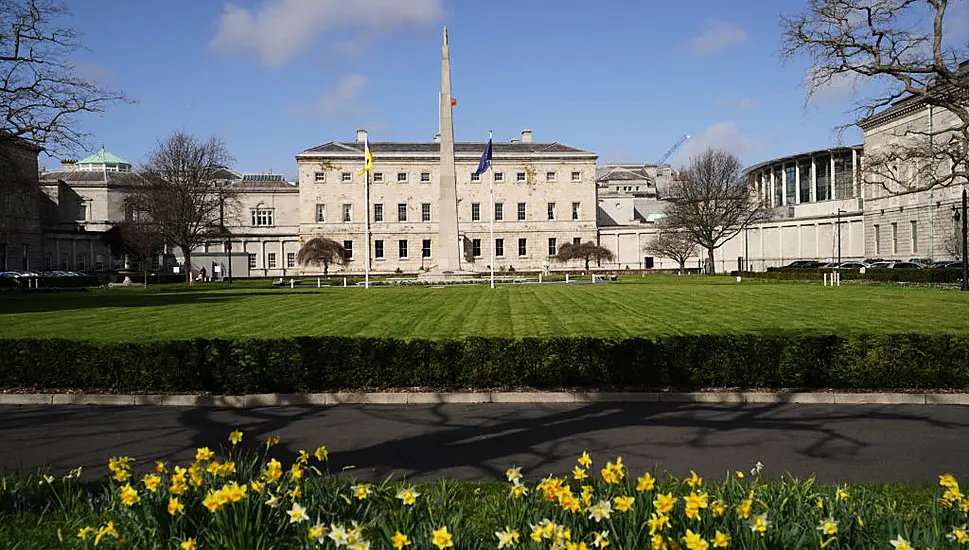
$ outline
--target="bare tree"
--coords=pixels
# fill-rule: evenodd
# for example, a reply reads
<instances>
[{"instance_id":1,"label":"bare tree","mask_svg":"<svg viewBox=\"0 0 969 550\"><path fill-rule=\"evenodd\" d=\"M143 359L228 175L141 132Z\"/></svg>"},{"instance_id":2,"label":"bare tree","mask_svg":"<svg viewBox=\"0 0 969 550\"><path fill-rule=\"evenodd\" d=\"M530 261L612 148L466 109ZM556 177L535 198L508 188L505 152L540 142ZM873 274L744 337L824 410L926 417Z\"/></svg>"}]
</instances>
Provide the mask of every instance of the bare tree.
<instances>
[{"instance_id":1,"label":"bare tree","mask_svg":"<svg viewBox=\"0 0 969 550\"><path fill-rule=\"evenodd\" d=\"M686 233L693 241L707 252L707 273L714 274L714 251L735 236L745 227L767 217L749 180L742 173L743 167L739 159L730 152L708 149L698 155L691 158L687 167L682 170L678 181L672 184L670 201L663 221L666 228Z\"/></svg>"},{"instance_id":2,"label":"bare tree","mask_svg":"<svg viewBox=\"0 0 969 550\"><path fill-rule=\"evenodd\" d=\"M654 255L671 259L675 261L679 264L679 273L683 274L687 260L696 253L697 245L692 235L684 231L670 228L664 225L652 241L645 246L645 250Z\"/></svg>"},{"instance_id":3,"label":"bare tree","mask_svg":"<svg viewBox=\"0 0 969 550\"><path fill-rule=\"evenodd\" d=\"M961 222L953 220L948 230L944 235L941 243L943 252L949 257L958 260L962 260L962 235Z\"/></svg>"},{"instance_id":4,"label":"bare tree","mask_svg":"<svg viewBox=\"0 0 969 550\"><path fill-rule=\"evenodd\" d=\"M82 148L86 135L78 129L76 116L83 113L100 113L108 104L126 100L123 94L104 89L96 82L87 81L77 76L70 60L80 48L77 34L71 29L58 25L69 14L60 0L0 0L0 121L0 141L18 138L25 139L45 148L48 152L66 149Z\"/></svg>"},{"instance_id":5,"label":"bare tree","mask_svg":"<svg viewBox=\"0 0 969 550\"><path fill-rule=\"evenodd\" d=\"M223 141L214 137L202 141L181 131L177 131L169 137L159 141L151 152L142 172L146 183L132 192L128 199L135 211L147 214L166 242L181 249L185 261L187 281L191 284L191 256L194 249L203 244L207 238L219 235L223 230L223 208L230 208L231 194L227 198L224 188L227 182L227 166L232 160Z\"/></svg>"},{"instance_id":6,"label":"bare tree","mask_svg":"<svg viewBox=\"0 0 969 550\"><path fill-rule=\"evenodd\" d=\"M610 261L614 260L614 254L607 248L596 245L594 242L589 241L581 244L565 243L560 246L555 259L561 262L567 262L573 260L584 260L585 271L589 270L590 261L595 260L597 263L603 260Z\"/></svg>"},{"instance_id":7,"label":"bare tree","mask_svg":"<svg viewBox=\"0 0 969 550\"><path fill-rule=\"evenodd\" d=\"M952 48L951 34L959 22L949 13L949 0L809 0L806 9L798 15L782 18L784 42L782 56L789 60L806 54L811 63L806 82L809 96L833 84L852 83L877 90L869 97L862 98L856 105L856 115L863 121L891 105L901 102L916 106L940 108L940 124L910 125L893 138L894 143L883 150L865 151L866 180L874 181L891 191L919 190L965 181L969 174L966 146L969 134L969 67L964 62L969 51L964 43Z\"/></svg>"},{"instance_id":8,"label":"bare tree","mask_svg":"<svg viewBox=\"0 0 969 550\"><path fill-rule=\"evenodd\" d=\"M308 265L315 264L320 267L324 276L328 276L328 269L331 264L343 264L347 259L347 252L343 245L333 240L326 238L317 237L310 239L303 244L297 254L296 260L301 265Z\"/></svg>"}]
</instances>

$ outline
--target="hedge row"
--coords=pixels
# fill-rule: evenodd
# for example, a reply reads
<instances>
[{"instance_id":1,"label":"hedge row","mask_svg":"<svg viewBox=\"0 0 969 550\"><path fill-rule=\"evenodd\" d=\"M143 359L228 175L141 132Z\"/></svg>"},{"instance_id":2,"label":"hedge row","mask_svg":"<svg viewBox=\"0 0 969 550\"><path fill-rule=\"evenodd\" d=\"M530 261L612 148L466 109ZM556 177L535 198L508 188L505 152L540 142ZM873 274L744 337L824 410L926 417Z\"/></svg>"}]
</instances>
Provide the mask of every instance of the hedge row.
<instances>
[{"instance_id":1,"label":"hedge row","mask_svg":"<svg viewBox=\"0 0 969 550\"><path fill-rule=\"evenodd\" d=\"M303 337L267 340L193 340L128 343L108 343L61 340L0 340L0 387L65 388L157 392L210 392L219 394L316 392L333 390L425 387L443 390L475 388L637 388L768 387L831 388L952 388L969 386L969 335L899 334L816 335L797 333L687 336L650 339L540 338L511 339L481 338L442 341L339 337Z\"/></svg>"},{"instance_id":2,"label":"hedge row","mask_svg":"<svg viewBox=\"0 0 969 550\"><path fill-rule=\"evenodd\" d=\"M875 269L867 268L863 275L858 269L850 269L840 270L842 280L851 280L895 282L944 283L957 283L961 281L962 273L961 269ZM821 281L824 274L831 274L833 270L829 269L804 269L770 268L765 272L748 272L744 273L732 272L733 276L740 275L745 277L781 280L814 280Z\"/></svg>"}]
</instances>

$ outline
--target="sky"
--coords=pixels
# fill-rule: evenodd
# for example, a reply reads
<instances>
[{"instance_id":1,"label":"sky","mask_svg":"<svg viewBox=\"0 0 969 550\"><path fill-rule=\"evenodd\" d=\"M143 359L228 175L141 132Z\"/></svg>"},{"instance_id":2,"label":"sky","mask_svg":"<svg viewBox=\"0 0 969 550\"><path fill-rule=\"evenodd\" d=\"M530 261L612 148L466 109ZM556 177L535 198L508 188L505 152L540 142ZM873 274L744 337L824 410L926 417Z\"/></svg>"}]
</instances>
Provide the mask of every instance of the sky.
<instances>
[{"instance_id":1,"label":"sky","mask_svg":"<svg viewBox=\"0 0 969 550\"><path fill-rule=\"evenodd\" d=\"M853 122L852 107L858 92L846 81L807 99L804 84L808 60L782 61L780 17L804 10L804 0L695 0L680 2L557 0L170 0L163 2L120 0L70 0L71 17L64 22L81 33L84 46L74 60L78 75L125 93L132 101L80 119L80 128L90 134L90 153L101 147L137 165L143 162L156 142L176 130L224 139L239 171L281 173L295 179L297 153L330 141L354 141L356 128L367 128L373 141L430 141L438 129L441 32L446 24L450 39L456 141L485 141L491 129L497 141L508 141L530 127L536 142L557 142L598 153L600 162L655 163L682 135L692 135L670 161L677 167L706 146L731 150L748 166L775 157L863 141L857 127L840 136L838 126ZM50 169L58 169L58 159L40 159Z\"/></svg>"}]
</instances>

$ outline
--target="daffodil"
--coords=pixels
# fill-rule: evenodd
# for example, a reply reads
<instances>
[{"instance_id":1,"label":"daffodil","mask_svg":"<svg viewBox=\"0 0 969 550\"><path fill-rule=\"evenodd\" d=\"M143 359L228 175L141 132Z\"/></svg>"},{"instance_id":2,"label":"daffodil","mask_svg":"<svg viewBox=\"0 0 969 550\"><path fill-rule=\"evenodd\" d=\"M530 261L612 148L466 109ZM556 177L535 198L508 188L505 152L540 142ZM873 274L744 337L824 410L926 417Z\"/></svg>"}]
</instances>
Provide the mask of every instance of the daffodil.
<instances>
[{"instance_id":1,"label":"daffodil","mask_svg":"<svg viewBox=\"0 0 969 550\"><path fill-rule=\"evenodd\" d=\"M238 430L233 430L229 435L228 439L233 446L238 445L241 441L243 437L243 433Z\"/></svg>"},{"instance_id":2,"label":"daffodil","mask_svg":"<svg viewBox=\"0 0 969 550\"><path fill-rule=\"evenodd\" d=\"M322 545L325 536L327 531L326 527L319 523L316 524L310 527L308 531L308 539L313 540Z\"/></svg>"},{"instance_id":3,"label":"daffodil","mask_svg":"<svg viewBox=\"0 0 969 550\"><path fill-rule=\"evenodd\" d=\"M584 469L579 466L575 466L573 470L573 478L578 481L580 481L588 478L587 470Z\"/></svg>"},{"instance_id":4,"label":"daffodil","mask_svg":"<svg viewBox=\"0 0 969 550\"><path fill-rule=\"evenodd\" d=\"M739 470L738 469L735 473L736 477L739 479L743 479L745 476L743 472Z\"/></svg>"},{"instance_id":5,"label":"daffodil","mask_svg":"<svg viewBox=\"0 0 969 550\"><path fill-rule=\"evenodd\" d=\"M221 509L224 504L221 491L218 491L210 489L207 494L202 503L204 507L212 513L214 513Z\"/></svg>"},{"instance_id":6,"label":"daffodil","mask_svg":"<svg viewBox=\"0 0 969 550\"><path fill-rule=\"evenodd\" d=\"M896 539L888 541L896 550L914 550L914 549L909 542L904 539L899 534Z\"/></svg>"},{"instance_id":7,"label":"daffodil","mask_svg":"<svg viewBox=\"0 0 969 550\"><path fill-rule=\"evenodd\" d=\"M280 441L280 435L269 435L265 443L267 450L273 446L278 444Z\"/></svg>"},{"instance_id":8,"label":"daffodil","mask_svg":"<svg viewBox=\"0 0 969 550\"><path fill-rule=\"evenodd\" d=\"M651 548L654 550L661 550L665 547L665 543L662 535L658 534L651 535Z\"/></svg>"},{"instance_id":9,"label":"daffodil","mask_svg":"<svg viewBox=\"0 0 969 550\"><path fill-rule=\"evenodd\" d=\"M838 522L831 517L829 517L822 520L817 528L823 535L828 535L828 536L837 534L838 530Z\"/></svg>"},{"instance_id":10,"label":"daffodil","mask_svg":"<svg viewBox=\"0 0 969 550\"><path fill-rule=\"evenodd\" d=\"M301 479L304 475L304 471L298 463L294 463L291 468L289 473L291 481L297 481Z\"/></svg>"},{"instance_id":11,"label":"daffodil","mask_svg":"<svg viewBox=\"0 0 969 550\"><path fill-rule=\"evenodd\" d=\"M340 525L331 525L330 532L328 536L334 543L338 546L345 544L347 539L348 535L347 531L344 526Z\"/></svg>"},{"instance_id":12,"label":"daffodil","mask_svg":"<svg viewBox=\"0 0 969 550\"><path fill-rule=\"evenodd\" d=\"M691 470L691 478L685 481L692 489L702 486L703 478L697 475L695 471Z\"/></svg>"},{"instance_id":13,"label":"daffodil","mask_svg":"<svg viewBox=\"0 0 969 550\"><path fill-rule=\"evenodd\" d=\"M608 539L608 531L604 531L600 533L598 532L593 532L594 539L592 543L596 548L606 548L610 543Z\"/></svg>"},{"instance_id":14,"label":"daffodil","mask_svg":"<svg viewBox=\"0 0 969 550\"><path fill-rule=\"evenodd\" d=\"M656 479L648 472L642 476L637 479L637 485L636 490L639 492L646 491L650 491L654 489Z\"/></svg>"},{"instance_id":15,"label":"daffodil","mask_svg":"<svg viewBox=\"0 0 969 550\"><path fill-rule=\"evenodd\" d=\"M371 488L369 484L358 484L350 487L350 489L358 500L363 500L367 498L372 492Z\"/></svg>"},{"instance_id":16,"label":"daffodil","mask_svg":"<svg viewBox=\"0 0 969 550\"><path fill-rule=\"evenodd\" d=\"M306 509L298 503L294 502L291 508L287 513L290 518L290 523L299 523L310 519L306 513Z\"/></svg>"},{"instance_id":17,"label":"daffodil","mask_svg":"<svg viewBox=\"0 0 969 550\"><path fill-rule=\"evenodd\" d=\"M606 500L601 500L598 504L589 508L589 518L594 520L598 523L605 519L610 519L612 508L610 502Z\"/></svg>"},{"instance_id":18,"label":"daffodil","mask_svg":"<svg viewBox=\"0 0 969 550\"><path fill-rule=\"evenodd\" d=\"M849 497L849 493L843 488L839 487L837 491L837 498L842 501L846 501Z\"/></svg>"},{"instance_id":19,"label":"daffodil","mask_svg":"<svg viewBox=\"0 0 969 550\"><path fill-rule=\"evenodd\" d=\"M122 503L129 507L140 501L140 497L136 489L133 488L129 483L120 488L120 496Z\"/></svg>"},{"instance_id":20,"label":"daffodil","mask_svg":"<svg viewBox=\"0 0 969 550\"><path fill-rule=\"evenodd\" d=\"M161 484L161 480L160 476L153 474L148 474L143 479L143 484L145 485L146 489L152 492L156 492Z\"/></svg>"},{"instance_id":21,"label":"daffodil","mask_svg":"<svg viewBox=\"0 0 969 550\"><path fill-rule=\"evenodd\" d=\"M319 462L323 462L327 460L328 456L328 451L325 446L320 446L314 451L314 456Z\"/></svg>"},{"instance_id":22,"label":"daffodil","mask_svg":"<svg viewBox=\"0 0 969 550\"><path fill-rule=\"evenodd\" d=\"M662 494L657 495L653 502L654 508L661 514L667 514L672 510L673 506L678 499L672 496L671 492L664 495Z\"/></svg>"},{"instance_id":23,"label":"daffodil","mask_svg":"<svg viewBox=\"0 0 969 550\"><path fill-rule=\"evenodd\" d=\"M717 548L724 548L728 547L730 541L730 537L726 534L716 529L713 541L713 546Z\"/></svg>"},{"instance_id":24,"label":"daffodil","mask_svg":"<svg viewBox=\"0 0 969 550\"><path fill-rule=\"evenodd\" d=\"M254 492L259 493L261 493L264 487L263 483L257 480L254 480L250 482L250 486Z\"/></svg>"},{"instance_id":25,"label":"daffodil","mask_svg":"<svg viewBox=\"0 0 969 550\"><path fill-rule=\"evenodd\" d=\"M184 514L184 504L180 502L177 497L171 497L167 507L167 511L171 516L175 516L177 514Z\"/></svg>"},{"instance_id":26,"label":"daffodil","mask_svg":"<svg viewBox=\"0 0 969 550\"><path fill-rule=\"evenodd\" d=\"M587 545L583 542L567 542L565 548L567 550L589 550Z\"/></svg>"},{"instance_id":27,"label":"daffodil","mask_svg":"<svg viewBox=\"0 0 969 550\"><path fill-rule=\"evenodd\" d=\"M298 452L298 456L296 462L300 464L307 465L309 461L310 456L308 452L301 448Z\"/></svg>"},{"instance_id":28,"label":"daffodil","mask_svg":"<svg viewBox=\"0 0 969 550\"><path fill-rule=\"evenodd\" d=\"M950 541L954 541L960 544L966 544L969 540L969 533L967 533L967 526L968 525L964 524L958 527L954 526L952 528L952 533L947 534L946 536Z\"/></svg>"},{"instance_id":29,"label":"daffodil","mask_svg":"<svg viewBox=\"0 0 969 550\"><path fill-rule=\"evenodd\" d=\"M432 543L440 550L453 546L452 534L448 532L447 526L444 526L432 532Z\"/></svg>"},{"instance_id":30,"label":"daffodil","mask_svg":"<svg viewBox=\"0 0 969 550\"><path fill-rule=\"evenodd\" d=\"M517 484L512 486L511 491L512 496L517 499L527 494L528 490L526 486L521 484Z\"/></svg>"},{"instance_id":31,"label":"daffodil","mask_svg":"<svg viewBox=\"0 0 969 550\"><path fill-rule=\"evenodd\" d=\"M699 533L695 533L691 530L687 528L685 536L682 539L687 549L692 550L707 550L709 543L703 539Z\"/></svg>"},{"instance_id":32,"label":"daffodil","mask_svg":"<svg viewBox=\"0 0 969 550\"><path fill-rule=\"evenodd\" d=\"M764 514L756 515L752 517L749 523L749 528L763 537L771 523L767 519L767 515L765 512Z\"/></svg>"},{"instance_id":33,"label":"daffodil","mask_svg":"<svg viewBox=\"0 0 969 550\"><path fill-rule=\"evenodd\" d=\"M408 487L410 488L403 489L397 493L396 498L402 501L403 505L408 506L413 505L416 501L417 497L419 497L421 493L416 492L413 487Z\"/></svg>"},{"instance_id":34,"label":"daffodil","mask_svg":"<svg viewBox=\"0 0 969 550\"><path fill-rule=\"evenodd\" d=\"M83 540L86 540L97 531L94 527L88 526L79 529L78 532L77 537Z\"/></svg>"},{"instance_id":35,"label":"daffodil","mask_svg":"<svg viewBox=\"0 0 969 550\"><path fill-rule=\"evenodd\" d=\"M739 518L744 519L748 518L752 512L753 494L754 493L750 493L746 499L742 500L740 504L736 508L737 513Z\"/></svg>"},{"instance_id":36,"label":"daffodil","mask_svg":"<svg viewBox=\"0 0 969 550\"><path fill-rule=\"evenodd\" d=\"M516 483L520 481L522 477L520 471L521 467L514 466L507 469L505 473L507 480L512 483Z\"/></svg>"},{"instance_id":37,"label":"daffodil","mask_svg":"<svg viewBox=\"0 0 969 550\"><path fill-rule=\"evenodd\" d=\"M156 466L155 468L156 472L160 473L165 472L166 468L166 463L161 461L156 461Z\"/></svg>"},{"instance_id":38,"label":"daffodil","mask_svg":"<svg viewBox=\"0 0 969 550\"><path fill-rule=\"evenodd\" d=\"M578 463L585 468L589 468L592 464L592 460L589 454L584 451L578 460Z\"/></svg>"},{"instance_id":39,"label":"daffodil","mask_svg":"<svg viewBox=\"0 0 969 550\"><path fill-rule=\"evenodd\" d=\"M699 510L704 509L708 507L708 495L705 493L698 493L694 492L684 498L686 509L686 514L689 519L699 519Z\"/></svg>"},{"instance_id":40,"label":"daffodil","mask_svg":"<svg viewBox=\"0 0 969 550\"><path fill-rule=\"evenodd\" d=\"M406 535L402 533L398 530L393 537L391 537L392 546L396 549L399 550L403 549L405 546L410 545L412 541Z\"/></svg>"},{"instance_id":41,"label":"daffodil","mask_svg":"<svg viewBox=\"0 0 969 550\"><path fill-rule=\"evenodd\" d=\"M710 506L711 510L716 517L722 517L726 512L727 508L726 504L722 501L718 499L713 502Z\"/></svg>"},{"instance_id":42,"label":"daffodil","mask_svg":"<svg viewBox=\"0 0 969 550\"><path fill-rule=\"evenodd\" d=\"M196 550L197 546L194 538L189 538L180 544L180 548L183 550Z\"/></svg>"},{"instance_id":43,"label":"daffodil","mask_svg":"<svg viewBox=\"0 0 969 550\"><path fill-rule=\"evenodd\" d=\"M280 502L278 495L270 494L265 503L272 508L275 508L279 506Z\"/></svg>"},{"instance_id":44,"label":"daffodil","mask_svg":"<svg viewBox=\"0 0 969 550\"><path fill-rule=\"evenodd\" d=\"M652 513L647 523L650 528L650 534L654 535L661 532L665 528L669 527L670 525L669 517L664 514L660 514Z\"/></svg>"},{"instance_id":45,"label":"daffodil","mask_svg":"<svg viewBox=\"0 0 969 550\"><path fill-rule=\"evenodd\" d=\"M296 500L302 497L302 492L300 486L296 485L287 494L292 500Z\"/></svg>"},{"instance_id":46,"label":"daffodil","mask_svg":"<svg viewBox=\"0 0 969 550\"><path fill-rule=\"evenodd\" d=\"M282 465L279 461L275 459L271 459L267 464L266 469L266 475L269 479L273 481L277 481L281 478L282 474Z\"/></svg>"},{"instance_id":47,"label":"daffodil","mask_svg":"<svg viewBox=\"0 0 969 550\"><path fill-rule=\"evenodd\" d=\"M99 528L94 540L94 545L98 546L105 536L111 536L115 538L119 538L119 533L115 528L113 522L109 521L108 523L103 526Z\"/></svg>"},{"instance_id":48,"label":"daffodil","mask_svg":"<svg viewBox=\"0 0 969 550\"><path fill-rule=\"evenodd\" d=\"M617 510L621 512L629 512L632 508L635 501L635 497L625 496L621 496L619 497L615 497L613 501Z\"/></svg>"},{"instance_id":49,"label":"daffodil","mask_svg":"<svg viewBox=\"0 0 969 550\"><path fill-rule=\"evenodd\" d=\"M506 525L505 531L495 531L495 535L498 539L498 547L499 549L516 545L519 541L519 531L511 529Z\"/></svg>"},{"instance_id":50,"label":"daffodil","mask_svg":"<svg viewBox=\"0 0 969 550\"><path fill-rule=\"evenodd\" d=\"M207 461L211 460L214 456L214 452L207 447L202 447L197 449L197 452L195 456L195 461Z\"/></svg>"},{"instance_id":51,"label":"daffodil","mask_svg":"<svg viewBox=\"0 0 969 550\"><path fill-rule=\"evenodd\" d=\"M939 476L940 480L939 484L943 487L947 488L958 487L958 483L955 477L951 474L947 473Z\"/></svg>"}]
</instances>

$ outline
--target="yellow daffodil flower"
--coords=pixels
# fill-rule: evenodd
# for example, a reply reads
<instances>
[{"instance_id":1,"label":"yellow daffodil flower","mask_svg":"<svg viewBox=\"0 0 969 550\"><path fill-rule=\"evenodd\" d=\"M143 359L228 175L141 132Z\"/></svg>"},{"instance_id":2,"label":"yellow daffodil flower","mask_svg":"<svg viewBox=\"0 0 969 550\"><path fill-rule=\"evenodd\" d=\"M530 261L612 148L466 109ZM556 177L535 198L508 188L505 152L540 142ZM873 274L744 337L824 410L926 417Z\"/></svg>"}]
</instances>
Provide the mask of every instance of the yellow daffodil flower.
<instances>
[{"instance_id":1,"label":"yellow daffodil flower","mask_svg":"<svg viewBox=\"0 0 969 550\"><path fill-rule=\"evenodd\" d=\"M647 523L650 528L650 534L653 535L660 532L665 528L669 527L670 525L669 517L664 514L660 514L652 513Z\"/></svg>"},{"instance_id":2,"label":"yellow daffodil flower","mask_svg":"<svg viewBox=\"0 0 969 550\"><path fill-rule=\"evenodd\" d=\"M651 535L651 548L654 550L661 550L666 547L662 535L658 534Z\"/></svg>"},{"instance_id":3,"label":"yellow daffodil flower","mask_svg":"<svg viewBox=\"0 0 969 550\"><path fill-rule=\"evenodd\" d=\"M598 532L593 532L594 539L592 543L596 548L605 549L610 543L608 539L607 540L608 531L604 531L600 533Z\"/></svg>"},{"instance_id":4,"label":"yellow daffodil flower","mask_svg":"<svg viewBox=\"0 0 969 550\"><path fill-rule=\"evenodd\" d=\"M234 430L229 434L228 439L233 446L238 445L241 441L243 437L243 433L238 430Z\"/></svg>"},{"instance_id":5,"label":"yellow daffodil flower","mask_svg":"<svg viewBox=\"0 0 969 550\"><path fill-rule=\"evenodd\" d=\"M310 519L306 513L306 508L295 502L294 502L291 508L287 513L290 518L290 523L299 523Z\"/></svg>"},{"instance_id":6,"label":"yellow daffodil flower","mask_svg":"<svg viewBox=\"0 0 969 550\"><path fill-rule=\"evenodd\" d=\"M610 502L606 500L601 500L598 504L589 508L589 518L594 520L598 523L605 519L610 519L612 508Z\"/></svg>"},{"instance_id":7,"label":"yellow daffodil flower","mask_svg":"<svg viewBox=\"0 0 969 550\"><path fill-rule=\"evenodd\" d=\"M196 542L193 537L181 542L180 546L181 550L196 550L197 546Z\"/></svg>"},{"instance_id":8,"label":"yellow daffodil flower","mask_svg":"<svg viewBox=\"0 0 969 550\"><path fill-rule=\"evenodd\" d=\"M447 526L444 526L432 532L432 543L440 550L453 546L452 534L448 532Z\"/></svg>"},{"instance_id":9,"label":"yellow daffodil flower","mask_svg":"<svg viewBox=\"0 0 969 550\"><path fill-rule=\"evenodd\" d=\"M406 546L411 544L411 540L405 535L398 530L395 534L391 539L392 544L395 549L400 550Z\"/></svg>"},{"instance_id":10,"label":"yellow daffodil flower","mask_svg":"<svg viewBox=\"0 0 969 550\"><path fill-rule=\"evenodd\" d=\"M613 501L617 510L621 512L629 512L632 508L635 501L635 497L625 496L621 496L619 497L615 497Z\"/></svg>"},{"instance_id":11,"label":"yellow daffodil flower","mask_svg":"<svg viewBox=\"0 0 969 550\"><path fill-rule=\"evenodd\" d=\"M642 476L637 479L637 485L636 490L639 492L646 491L650 491L654 489L656 479L648 472Z\"/></svg>"},{"instance_id":12,"label":"yellow daffodil flower","mask_svg":"<svg viewBox=\"0 0 969 550\"><path fill-rule=\"evenodd\" d=\"M505 473L507 481L512 483L516 483L520 481L522 477L520 472L521 468L517 466L513 466L508 468Z\"/></svg>"},{"instance_id":13,"label":"yellow daffodil flower","mask_svg":"<svg viewBox=\"0 0 969 550\"><path fill-rule=\"evenodd\" d=\"M278 435L270 435L267 439L265 443L267 450L273 446L278 444L280 441L280 436Z\"/></svg>"},{"instance_id":14,"label":"yellow daffodil flower","mask_svg":"<svg viewBox=\"0 0 969 550\"><path fill-rule=\"evenodd\" d=\"M326 461L328 457L328 452L325 446L320 446L315 450L314 455L318 462L322 462Z\"/></svg>"},{"instance_id":15,"label":"yellow daffodil flower","mask_svg":"<svg viewBox=\"0 0 969 550\"><path fill-rule=\"evenodd\" d=\"M592 464L592 460L589 454L585 450L578 460L578 463L585 468L589 468Z\"/></svg>"},{"instance_id":16,"label":"yellow daffodil flower","mask_svg":"<svg viewBox=\"0 0 969 550\"><path fill-rule=\"evenodd\" d=\"M703 478L697 475L695 471L691 470L691 478L686 481L687 485L691 486L691 489L695 489L698 487L702 486Z\"/></svg>"},{"instance_id":17,"label":"yellow daffodil flower","mask_svg":"<svg viewBox=\"0 0 969 550\"><path fill-rule=\"evenodd\" d=\"M904 539L899 534L896 539L888 541L896 550L914 550L910 543Z\"/></svg>"},{"instance_id":18,"label":"yellow daffodil flower","mask_svg":"<svg viewBox=\"0 0 969 550\"><path fill-rule=\"evenodd\" d=\"M177 514L184 514L184 504L180 502L177 497L171 497L167 507L167 511L171 516L175 516Z\"/></svg>"},{"instance_id":19,"label":"yellow daffodil flower","mask_svg":"<svg viewBox=\"0 0 969 550\"><path fill-rule=\"evenodd\" d=\"M78 532L77 537L85 541L92 535L98 531L94 527L86 526L87 527L80 528Z\"/></svg>"},{"instance_id":20,"label":"yellow daffodil flower","mask_svg":"<svg viewBox=\"0 0 969 550\"><path fill-rule=\"evenodd\" d=\"M960 544L966 544L969 540L969 533L967 533L967 526L968 525L964 524L958 527L954 526L952 528L952 533L947 534L945 537L951 541L954 541Z\"/></svg>"},{"instance_id":21,"label":"yellow daffodil flower","mask_svg":"<svg viewBox=\"0 0 969 550\"><path fill-rule=\"evenodd\" d=\"M831 517L829 517L822 520L817 528L823 535L828 535L828 536L837 534L838 530L838 522Z\"/></svg>"},{"instance_id":22,"label":"yellow daffodil flower","mask_svg":"<svg viewBox=\"0 0 969 550\"><path fill-rule=\"evenodd\" d=\"M718 499L711 503L711 509L715 517L722 517L726 512L727 508L726 504L722 501Z\"/></svg>"},{"instance_id":23,"label":"yellow daffodil flower","mask_svg":"<svg viewBox=\"0 0 969 550\"><path fill-rule=\"evenodd\" d=\"M699 533L695 533L691 530L687 528L685 536L682 539L687 549L692 550L707 550L710 544L706 542Z\"/></svg>"},{"instance_id":24,"label":"yellow daffodil flower","mask_svg":"<svg viewBox=\"0 0 969 550\"><path fill-rule=\"evenodd\" d=\"M716 529L713 541L713 546L717 548L725 548L729 546L730 538L728 535Z\"/></svg>"},{"instance_id":25,"label":"yellow daffodil flower","mask_svg":"<svg viewBox=\"0 0 969 550\"><path fill-rule=\"evenodd\" d=\"M578 481L580 481L588 478L587 470L584 469L579 466L575 466L573 470L573 478Z\"/></svg>"},{"instance_id":26,"label":"yellow daffodil flower","mask_svg":"<svg viewBox=\"0 0 969 550\"><path fill-rule=\"evenodd\" d=\"M499 549L516 545L519 541L520 536L518 530L512 530L507 525L504 531L495 532L495 536L499 539L498 547Z\"/></svg>"},{"instance_id":27,"label":"yellow daffodil flower","mask_svg":"<svg viewBox=\"0 0 969 550\"><path fill-rule=\"evenodd\" d=\"M749 525L751 531L755 532L762 536L764 536L767 530L771 523L767 520L767 515L765 512L764 514L756 515L751 518Z\"/></svg>"},{"instance_id":28,"label":"yellow daffodil flower","mask_svg":"<svg viewBox=\"0 0 969 550\"><path fill-rule=\"evenodd\" d=\"M957 479L951 474L947 473L939 476L940 480L939 484L943 487L947 488L958 487Z\"/></svg>"},{"instance_id":29,"label":"yellow daffodil flower","mask_svg":"<svg viewBox=\"0 0 969 550\"><path fill-rule=\"evenodd\" d=\"M413 487L408 487L410 488L403 489L397 493L396 498L402 501L402 505L408 506L413 505L416 501L417 497L419 497L421 493L416 492Z\"/></svg>"},{"instance_id":30,"label":"yellow daffodil flower","mask_svg":"<svg viewBox=\"0 0 969 550\"><path fill-rule=\"evenodd\" d=\"M653 502L654 508L661 514L667 514L672 510L673 506L678 499L672 496L671 491L670 493L657 495Z\"/></svg>"},{"instance_id":31,"label":"yellow daffodil flower","mask_svg":"<svg viewBox=\"0 0 969 550\"><path fill-rule=\"evenodd\" d=\"M367 498L372 492L371 488L369 484L358 484L350 487L350 489L358 500L363 500Z\"/></svg>"},{"instance_id":32,"label":"yellow daffodil flower","mask_svg":"<svg viewBox=\"0 0 969 550\"><path fill-rule=\"evenodd\" d=\"M207 461L211 460L214 456L214 452L207 447L202 447L197 449L197 452L195 456L195 460L200 462L203 461Z\"/></svg>"},{"instance_id":33,"label":"yellow daffodil flower","mask_svg":"<svg viewBox=\"0 0 969 550\"><path fill-rule=\"evenodd\" d=\"M129 507L140 501L140 497L136 489L135 489L129 484L127 484L122 487L120 491L120 495L122 503Z\"/></svg>"},{"instance_id":34,"label":"yellow daffodil flower","mask_svg":"<svg viewBox=\"0 0 969 550\"><path fill-rule=\"evenodd\" d=\"M166 468L166 463L161 461L156 461L156 472L160 473L165 472Z\"/></svg>"}]
</instances>

